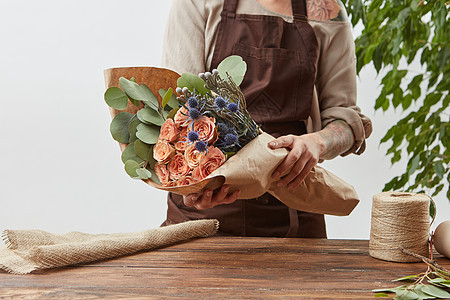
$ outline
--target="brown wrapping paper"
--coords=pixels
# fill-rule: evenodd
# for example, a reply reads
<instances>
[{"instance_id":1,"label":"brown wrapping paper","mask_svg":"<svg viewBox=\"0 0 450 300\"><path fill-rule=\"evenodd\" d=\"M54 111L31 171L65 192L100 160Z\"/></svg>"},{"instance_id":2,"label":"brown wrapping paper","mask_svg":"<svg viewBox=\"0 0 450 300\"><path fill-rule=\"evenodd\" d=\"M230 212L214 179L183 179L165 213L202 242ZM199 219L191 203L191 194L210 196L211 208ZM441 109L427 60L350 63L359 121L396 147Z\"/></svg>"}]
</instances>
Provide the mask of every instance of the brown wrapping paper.
<instances>
[{"instance_id":1,"label":"brown wrapping paper","mask_svg":"<svg viewBox=\"0 0 450 300\"><path fill-rule=\"evenodd\" d=\"M258 197L266 192L270 193L289 207L302 211L342 216L349 215L359 202L357 194L353 187L335 175L318 166L315 167L297 189L289 190L283 187L277 187L271 175L275 169L284 159L289 152L285 149L270 149L267 144L275 138L266 133L262 133L225 162L222 166L200 182L186 186L176 187L164 187L146 179L146 183L156 188L183 195L187 195L191 193L201 193L206 189L215 189L220 187L224 184L230 185L230 192L237 189L241 189L240 199L250 199ZM119 86L118 81L121 76L128 78L134 77L139 84L146 84L156 96L160 88L167 89L171 86L175 91L178 73L165 69L146 67L137 68L116 68L105 70L106 87ZM112 109L110 114L114 117L118 112ZM122 152L126 145L121 144Z\"/></svg>"}]
</instances>

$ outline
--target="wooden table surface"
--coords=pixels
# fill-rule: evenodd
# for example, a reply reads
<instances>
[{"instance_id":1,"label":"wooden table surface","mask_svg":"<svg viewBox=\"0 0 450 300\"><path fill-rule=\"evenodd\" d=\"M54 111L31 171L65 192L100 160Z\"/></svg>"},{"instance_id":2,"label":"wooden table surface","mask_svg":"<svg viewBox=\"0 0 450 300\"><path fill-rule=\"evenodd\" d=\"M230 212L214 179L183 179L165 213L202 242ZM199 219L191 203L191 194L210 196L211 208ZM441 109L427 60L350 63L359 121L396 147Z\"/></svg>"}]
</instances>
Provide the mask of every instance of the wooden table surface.
<instances>
[{"instance_id":1,"label":"wooden table surface","mask_svg":"<svg viewBox=\"0 0 450 300\"><path fill-rule=\"evenodd\" d=\"M390 280L408 275L417 274L426 270L425 263L395 263L378 260L368 256L368 241L356 240L296 239L220 237L212 237L193 240L157 250L91 264L50 270L28 275L12 275L0 270L0 298L66 299L125 298L135 299L164 298L180 298L193 299L216 298L250 299L255 298L315 298L334 299L349 298L360 299L367 298L374 299L373 289L400 285ZM442 266L450 269L450 260L441 256L435 260Z\"/></svg>"}]
</instances>

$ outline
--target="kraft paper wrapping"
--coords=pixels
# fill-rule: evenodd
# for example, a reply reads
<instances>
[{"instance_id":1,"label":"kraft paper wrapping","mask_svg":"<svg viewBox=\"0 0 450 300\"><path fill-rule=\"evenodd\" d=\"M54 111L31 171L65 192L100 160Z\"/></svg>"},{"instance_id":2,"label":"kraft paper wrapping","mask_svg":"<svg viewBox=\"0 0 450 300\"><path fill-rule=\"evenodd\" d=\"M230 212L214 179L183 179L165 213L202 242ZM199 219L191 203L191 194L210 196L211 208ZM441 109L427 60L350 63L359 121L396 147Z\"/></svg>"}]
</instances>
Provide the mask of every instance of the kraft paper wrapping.
<instances>
[{"instance_id":1,"label":"kraft paper wrapping","mask_svg":"<svg viewBox=\"0 0 450 300\"><path fill-rule=\"evenodd\" d=\"M314 167L301 185L292 191L275 185L271 175L275 169L284 159L289 152L285 149L270 149L267 144L275 138L263 132L228 160L219 168L202 181L191 185L178 187L164 187L149 180L143 180L152 187L182 195L187 195L193 193L201 193L206 189L218 189L224 184L228 184L231 192L237 189L241 189L240 199L252 199L260 196L266 192L270 193L288 206L301 211L342 216L349 215L359 202L357 194L353 187L332 173L318 166ZM139 84L146 84L155 95L159 96L158 92L160 88L167 89L171 86L175 91L178 74L170 70L150 67L133 67L131 68L113 68L105 71L106 87L119 86L119 79L122 75L127 78L134 77ZM112 109L111 114L113 118L119 111ZM122 152L127 145L120 144Z\"/></svg>"}]
</instances>

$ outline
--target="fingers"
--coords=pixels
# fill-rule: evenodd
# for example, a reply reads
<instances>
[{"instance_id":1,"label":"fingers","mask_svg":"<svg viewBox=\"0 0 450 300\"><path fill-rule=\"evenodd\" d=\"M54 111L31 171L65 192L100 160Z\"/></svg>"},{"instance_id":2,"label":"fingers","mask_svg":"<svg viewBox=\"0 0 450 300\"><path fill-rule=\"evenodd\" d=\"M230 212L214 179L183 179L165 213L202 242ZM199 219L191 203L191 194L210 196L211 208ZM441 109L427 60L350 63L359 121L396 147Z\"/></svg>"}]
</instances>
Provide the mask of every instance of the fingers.
<instances>
[{"instance_id":1,"label":"fingers","mask_svg":"<svg viewBox=\"0 0 450 300\"><path fill-rule=\"evenodd\" d=\"M215 195L212 190L206 190L200 198L198 194L191 194L185 197L184 196L184 201L185 205L189 206L194 207L200 210L202 209L211 208L221 204L227 204L232 203L236 200L240 193L239 189L235 191L231 194L228 194L229 190L229 185L224 185L218 191Z\"/></svg>"},{"instance_id":2,"label":"fingers","mask_svg":"<svg viewBox=\"0 0 450 300\"><path fill-rule=\"evenodd\" d=\"M294 136L290 135L286 135L288 136L283 136L276 139L268 143L268 144L271 149L284 148L291 148L294 142Z\"/></svg>"},{"instance_id":3,"label":"fingers","mask_svg":"<svg viewBox=\"0 0 450 300\"><path fill-rule=\"evenodd\" d=\"M286 157L280 165L276 168L272 174L272 178L278 178L284 174L295 165L299 162L300 159L305 159L304 155L303 154L304 148L303 144L302 146L296 148L290 151ZM300 166L298 167L302 167L307 163L305 162ZM289 173L292 174L292 171Z\"/></svg>"}]
</instances>

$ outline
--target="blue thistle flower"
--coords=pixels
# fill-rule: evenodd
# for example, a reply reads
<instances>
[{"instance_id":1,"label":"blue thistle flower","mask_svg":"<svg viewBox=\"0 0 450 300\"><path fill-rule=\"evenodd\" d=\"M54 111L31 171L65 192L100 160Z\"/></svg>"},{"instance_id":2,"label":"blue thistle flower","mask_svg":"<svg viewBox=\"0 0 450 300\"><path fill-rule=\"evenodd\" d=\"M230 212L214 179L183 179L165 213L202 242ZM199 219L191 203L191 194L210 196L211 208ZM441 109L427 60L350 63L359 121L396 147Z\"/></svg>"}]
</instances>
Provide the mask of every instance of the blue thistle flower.
<instances>
[{"instance_id":1,"label":"blue thistle flower","mask_svg":"<svg viewBox=\"0 0 450 300\"><path fill-rule=\"evenodd\" d=\"M227 106L227 102L223 97L219 96L216 98L215 99L215 103L218 108L221 109L225 108Z\"/></svg>"},{"instance_id":2,"label":"blue thistle flower","mask_svg":"<svg viewBox=\"0 0 450 300\"><path fill-rule=\"evenodd\" d=\"M198 100L193 96L191 97L187 100L187 102L190 108L196 108L198 105Z\"/></svg>"},{"instance_id":3,"label":"blue thistle flower","mask_svg":"<svg viewBox=\"0 0 450 300\"><path fill-rule=\"evenodd\" d=\"M225 135L224 140L227 146L228 145L233 145L238 144L238 136L232 133L229 133Z\"/></svg>"},{"instance_id":4,"label":"blue thistle flower","mask_svg":"<svg viewBox=\"0 0 450 300\"><path fill-rule=\"evenodd\" d=\"M198 109L194 108L190 108L189 110L189 114L190 118L194 120L198 119L201 115L200 111Z\"/></svg>"},{"instance_id":5,"label":"blue thistle flower","mask_svg":"<svg viewBox=\"0 0 450 300\"><path fill-rule=\"evenodd\" d=\"M238 104L234 103L229 103L227 107L231 112L235 112L238 111L239 107L238 108Z\"/></svg>"},{"instance_id":6,"label":"blue thistle flower","mask_svg":"<svg viewBox=\"0 0 450 300\"><path fill-rule=\"evenodd\" d=\"M201 152L203 152L207 151L207 144L204 142L200 140L198 140L195 144L196 151L197 150Z\"/></svg>"},{"instance_id":7,"label":"blue thistle flower","mask_svg":"<svg viewBox=\"0 0 450 300\"><path fill-rule=\"evenodd\" d=\"M199 136L197 132L193 131L189 131L187 137L189 142L193 143L198 140L199 140Z\"/></svg>"}]
</instances>

